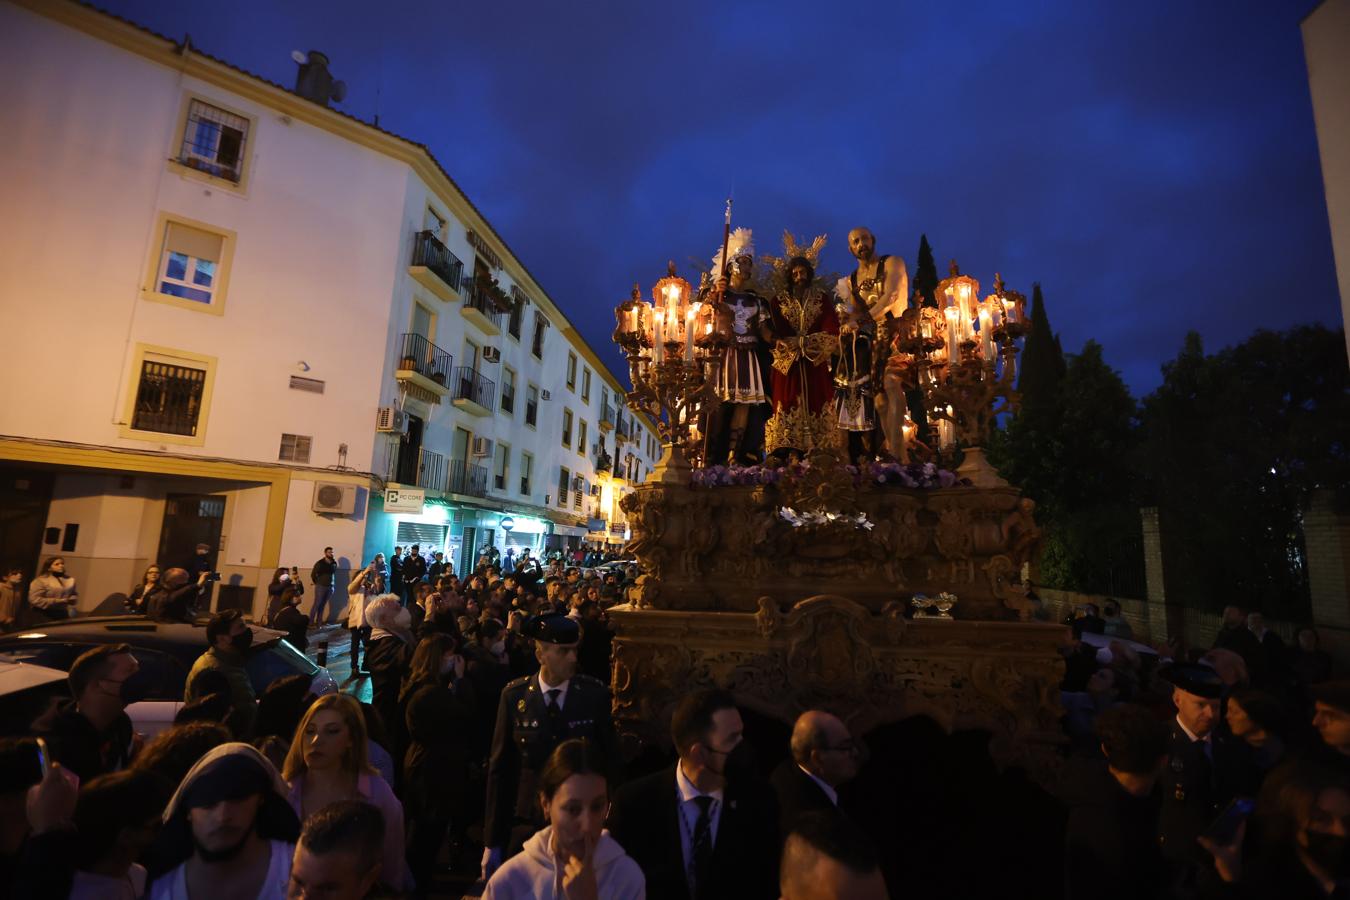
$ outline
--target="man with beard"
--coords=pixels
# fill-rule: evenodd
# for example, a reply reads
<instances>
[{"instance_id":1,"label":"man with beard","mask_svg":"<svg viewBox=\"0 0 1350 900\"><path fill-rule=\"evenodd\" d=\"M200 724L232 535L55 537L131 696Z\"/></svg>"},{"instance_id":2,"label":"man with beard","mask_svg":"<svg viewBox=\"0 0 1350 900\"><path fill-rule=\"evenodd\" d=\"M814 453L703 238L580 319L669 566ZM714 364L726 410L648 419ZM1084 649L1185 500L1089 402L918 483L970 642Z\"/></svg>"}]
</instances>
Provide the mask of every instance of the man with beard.
<instances>
[{"instance_id":1,"label":"man with beard","mask_svg":"<svg viewBox=\"0 0 1350 900\"><path fill-rule=\"evenodd\" d=\"M672 736L679 758L675 766L622 786L615 796L609 820L610 833L641 867L647 879L647 897L653 900L688 900L717 897L778 898L778 807L773 791L756 777L751 767L742 719L730 693L720 690L702 690L684 696L672 715Z\"/></svg>"},{"instance_id":2,"label":"man with beard","mask_svg":"<svg viewBox=\"0 0 1350 900\"><path fill-rule=\"evenodd\" d=\"M898 459L902 456L903 430L906 406L900 372L886 370L886 358L895 327L908 306L908 275L904 260L900 256L875 255L875 236L864 226L849 231L848 246L859 264L852 274L838 281L835 291L841 308L841 348L835 374L838 427L848 432L849 458L853 461L874 449L874 420L871 407L875 403L881 414L881 430L890 453Z\"/></svg>"},{"instance_id":3,"label":"man with beard","mask_svg":"<svg viewBox=\"0 0 1350 900\"><path fill-rule=\"evenodd\" d=\"M292 855L299 832L299 821L286 799L286 786L273 766L255 749L244 743L226 743L210 751L190 769L167 806L157 846L165 863L172 866L153 882L150 900L173 900L204 897L256 897L260 900L280 900L287 896Z\"/></svg>"},{"instance_id":4,"label":"man with beard","mask_svg":"<svg viewBox=\"0 0 1350 900\"><path fill-rule=\"evenodd\" d=\"M722 300L717 314L724 315L731 326L731 341L724 353L715 388L721 403L713 413L709 428L708 458L712 463L755 464L762 460L765 412L768 401L764 347L771 337L769 305L752 287L754 250L751 229L739 228L730 236L727 247L727 264L718 276L716 286ZM723 265L721 248L713 261L714 273Z\"/></svg>"},{"instance_id":5,"label":"man with beard","mask_svg":"<svg viewBox=\"0 0 1350 900\"><path fill-rule=\"evenodd\" d=\"M205 686L214 687L224 681L228 686L231 705L234 711L231 726L237 736L251 736L257 706L255 694L245 664L248 651L252 644L253 633L238 610L227 610L213 614L205 629L209 647L194 663L186 681L184 702L190 704L212 692Z\"/></svg>"},{"instance_id":6,"label":"man with beard","mask_svg":"<svg viewBox=\"0 0 1350 900\"><path fill-rule=\"evenodd\" d=\"M836 434L830 403L834 395L830 363L839 346L840 325L834 306L824 292L814 286L814 266L805 256L795 256L786 265L787 288L776 296L771 307L774 340L771 391L774 413L766 426L765 448L768 453L808 455L814 449L834 447Z\"/></svg>"}]
</instances>

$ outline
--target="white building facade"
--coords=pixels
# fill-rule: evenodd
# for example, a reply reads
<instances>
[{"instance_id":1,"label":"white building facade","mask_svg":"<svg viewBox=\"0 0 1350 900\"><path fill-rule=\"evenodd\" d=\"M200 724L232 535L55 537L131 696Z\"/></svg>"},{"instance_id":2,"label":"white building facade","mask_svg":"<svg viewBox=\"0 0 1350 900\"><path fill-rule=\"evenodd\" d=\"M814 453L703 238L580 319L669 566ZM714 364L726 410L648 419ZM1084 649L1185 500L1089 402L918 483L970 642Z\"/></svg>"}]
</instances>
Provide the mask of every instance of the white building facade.
<instances>
[{"instance_id":1,"label":"white building facade","mask_svg":"<svg viewBox=\"0 0 1350 900\"><path fill-rule=\"evenodd\" d=\"M652 467L658 449L650 424L618 409L620 384L426 149L143 29L73 3L0 4L0 75L10 87L0 121L12 139L0 146L0 314L10 343L0 391L0 561L32 573L44 558L62 554L81 587L80 608L90 610L129 590L149 563L184 564L199 541L212 546L222 578L213 605L259 611L277 566L308 568L331 545L346 571L413 539L450 551L460 566L484 543L540 549L623 535L617 498ZM420 513L385 512L389 486L425 490ZM601 442L613 466L597 472Z\"/></svg>"}]
</instances>

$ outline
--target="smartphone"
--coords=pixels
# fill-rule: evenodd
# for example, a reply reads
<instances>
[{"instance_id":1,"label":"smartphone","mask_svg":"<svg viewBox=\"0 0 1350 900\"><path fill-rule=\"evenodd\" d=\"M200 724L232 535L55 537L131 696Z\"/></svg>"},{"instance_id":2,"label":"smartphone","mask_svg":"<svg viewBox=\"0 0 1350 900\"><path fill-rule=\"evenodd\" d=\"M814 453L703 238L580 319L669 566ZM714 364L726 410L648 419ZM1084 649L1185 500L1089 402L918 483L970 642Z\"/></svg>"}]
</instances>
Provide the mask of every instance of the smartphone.
<instances>
[{"instance_id":1,"label":"smartphone","mask_svg":"<svg viewBox=\"0 0 1350 900\"><path fill-rule=\"evenodd\" d=\"M46 741L41 737L35 737L38 760L41 777L44 781L50 771L51 759L50 752Z\"/></svg>"},{"instance_id":2,"label":"smartphone","mask_svg":"<svg viewBox=\"0 0 1350 900\"><path fill-rule=\"evenodd\" d=\"M1235 797L1204 832L1204 836L1221 846L1230 845L1233 841L1239 827L1254 811L1256 803L1254 799L1249 797Z\"/></svg>"}]
</instances>

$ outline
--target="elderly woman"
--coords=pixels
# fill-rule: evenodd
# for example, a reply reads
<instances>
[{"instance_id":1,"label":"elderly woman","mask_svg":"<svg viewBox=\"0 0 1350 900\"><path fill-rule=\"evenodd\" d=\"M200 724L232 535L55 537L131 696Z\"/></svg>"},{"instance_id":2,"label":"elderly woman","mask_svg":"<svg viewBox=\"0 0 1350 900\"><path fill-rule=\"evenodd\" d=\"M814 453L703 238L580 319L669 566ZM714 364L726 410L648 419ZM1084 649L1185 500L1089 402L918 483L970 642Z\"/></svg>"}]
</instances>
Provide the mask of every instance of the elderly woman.
<instances>
[{"instance_id":1,"label":"elderly woman","mask_svg":"<svg viewBox=\"0 0 1350 900\"><path fill-rule=\"evenodd\" d=\"M32 582L29 588L29 603L35 612L48 619L55 620L64 619L75 615L78 598L74 577L66 573L65 558L57 556L47 560L40 573Z\"/></svg>"}]
</instances>

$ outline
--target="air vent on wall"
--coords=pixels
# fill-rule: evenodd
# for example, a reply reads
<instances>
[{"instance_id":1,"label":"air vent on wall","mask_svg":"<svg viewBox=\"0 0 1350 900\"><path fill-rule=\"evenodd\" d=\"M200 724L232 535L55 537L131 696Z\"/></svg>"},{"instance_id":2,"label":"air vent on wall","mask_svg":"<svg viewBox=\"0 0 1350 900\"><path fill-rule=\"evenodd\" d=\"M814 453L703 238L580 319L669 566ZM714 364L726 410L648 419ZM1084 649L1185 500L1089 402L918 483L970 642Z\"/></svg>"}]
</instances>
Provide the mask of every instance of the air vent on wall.
<instances>
[{"instance_id":1,"label":"air vent on wall","mask_svg":"<svg viewBox=\"0 0 1350 900\"><path fill-rule=\"evenodd\" d=\"M325 382L321 380L292 375L290 379L289 387L295 390L299 390L319 394L323 394L325 390Z\"/></svg>"}]
</instances>

